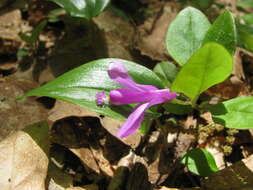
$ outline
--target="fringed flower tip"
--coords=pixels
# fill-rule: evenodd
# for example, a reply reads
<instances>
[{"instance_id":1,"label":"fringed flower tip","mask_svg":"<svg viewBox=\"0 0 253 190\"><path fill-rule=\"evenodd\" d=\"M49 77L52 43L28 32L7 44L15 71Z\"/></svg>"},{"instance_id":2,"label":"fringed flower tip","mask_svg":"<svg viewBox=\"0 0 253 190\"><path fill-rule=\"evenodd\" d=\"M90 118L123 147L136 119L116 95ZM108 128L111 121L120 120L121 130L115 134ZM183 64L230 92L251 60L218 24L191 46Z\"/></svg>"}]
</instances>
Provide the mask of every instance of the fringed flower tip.
<instances>
[{"instance_id":1,"label":"fringed flower tip","mask_svg":"<svg viewBox=\"0 0 253 190\"><path fill-rule=\"evenodd\" d=\"M105 103L106 99L105 93L104 90L102 92L98 92L96 95L96 104L99 105L103 105Z\"/></svg>"}]
</instances>

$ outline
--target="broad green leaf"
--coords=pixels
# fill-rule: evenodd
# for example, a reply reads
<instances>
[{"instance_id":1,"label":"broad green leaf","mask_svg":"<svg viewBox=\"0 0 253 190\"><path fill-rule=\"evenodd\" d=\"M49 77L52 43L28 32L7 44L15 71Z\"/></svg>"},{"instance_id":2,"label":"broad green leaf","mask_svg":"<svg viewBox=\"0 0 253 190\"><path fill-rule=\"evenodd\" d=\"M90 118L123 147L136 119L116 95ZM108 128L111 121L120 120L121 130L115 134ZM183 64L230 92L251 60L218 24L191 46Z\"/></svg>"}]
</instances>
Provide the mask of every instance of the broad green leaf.
<instances>
[{"instance_id":1,"label":"broad green leaf","mask_svg":"<svg viewBox=\"0 0 253 190\"><path fill-rule=\"evenodd\" d=\"M96 16L102 12L106 7L109 4L110 0L49 0L53 2L54 2L66 10L71 16L84 18L89 19Z\"/></svg>"},{"instance_id":2,"label":"broad green leaf","mask_svg":"<svg viewBox=\"0 0 253 190\"><path fill-rule=\"evenodd\" d=\"M176 104L171 102L167 102L169 103L165 103L163 106L167 112L168 112L179 115L184 115L188 114L193 111L193 109L191 105Z\"/></svg>"},{"instance_id":3,"label":"broad green leaf","mask_svg":"<svg viewBox=\"0 0 253 190\"><path fill-rule=\"evenodd\" d=\"M95 100L96 93L105 90L106 94L112 89L122 88L111 80L108 76L107 71L109 64L114 61L121 61L125 65L128 70L130 74L137 83L144 84L154 85L158 87L163 88L162 82L157 75L150 70L142 66L132 62L124 60L118 59L113 59L110 58L106 59L102 59L93 61L83 65L68 72L57 78L51 82L45 85L31 91L24 95L22 98L29 96L46 96L62 100L76 104L84 107L90 110L113 118L120 119L125 119L124 115L119 113L121 106L105 106L101 107L96 105ZM132 110L130 107L128 111Z\"/></svg>"},{"instance_id":4,"label":"broad green leaf","mask_svg":"<svg viewBox=\"0 0 253 190\"><path fill-rule=\"evenodd\" d=\"M176 60L179 65L184 65L193 54L196 50L200 48L205 35L210 26L210 24L208 20L204 14L198 10L192 7L188 7L183 10L178 14L176 18L170 25L167 32L166 37L166 47L169 54Z\"/></svg>"},{"instance_id":5,"label":"broad green leaf","mask_svg":"<svg viewBox=\"0 0 253 190\"><path fill-rule=\"evenodd\" d=\"M211 110L213 120L217 123L221 124L228 128L244 129L248 129L253 128L253 97L241 97L233 99L217 104L209 108L210 112Z\"/></svg>"},{"instance_id":6,"label":"broad green leaf","mask_svg":"<svg viewBox=\"0 0 253 190\"><path fill-rule=\"evenodd\" d=\"M175 79L179 69L175 66L176 65L170 62L162 62L158 64L157 64L153 70L161 79L163 82L164 80L165 85L169 87L171 86L171 84L174 80Z\"/></svg>"},{"instance_id":7,"label":"broad green leaf","mask_svg":"<svg viewBox=\"0 0 253 190\"><path fill-rule=\"evenodd\" d=\"M253 27L247 25L237 24L238 37L239 45L244 48L250 51L253 51Z\"/></svg>"},{"instance_id":8,"label":"broad green leaf","mask_svg":"<svg viewBox=\"0 0 253 190\"><path fill-rule=\"evenodd\" d=\"M236 3L237 8L238 7L245 8L253 8L253 0L242 0Z\"/></svg>"},{"instance_id":9,"label":"broad green leaf","mask_svg":"<svg viewBox=\"0 0 253 190\"><path fill-rule=\"evenodd\" d=\"M212 5L213 1L214 0L192 0L193 4L199 8L202 9L206 9L210 7Z\"/></svg>"},{"instance_id":10,"label":"broad green leaf","mask_svg":"<svg viewBox=\"0 0 253 190\"><path fill-rule=\"evenodd\" d=\"M193 100L195 100L199 95L201 93L210 87L225 80L232 72L232 57L224 47L216 43L208 43L196 52L193 55L187 63L183 67L178 74L175 80L172 85L172 91L177 92L181 92L183 93Z\"/></svg>"},{"instance_id":11,"label":"broad green leaf","mask_svg":"<svg viewBox=\"0 0 253 190\"><path fill-rule=\"evenodd\" d=\"M253 14L248 14L238 17L243 20L245 24L249 25L253 25Z\"/></svg>"},{"instance_id":12,"label":"broad green leaf","mask_svg":"<svg viewBox=\"0 0 253 190\"><path fill-rule=\"evenodd\" d=\"M233 55L235 51L236 45L236 28L234 19L232 15L229 11L225 11L224 13L217 18L213 24L209 29L204 39L204 44L210 42L214 42L218 43L222 45Z\"/></svg>"},{"instance_id":13,"label":"broad green leaf","mask_svg":"<svg viewBox=\"0 0 253 190\"><path fill-rule=\"evenodd\" d=\"M214 158L211 153L204 149L200 148L194 148L186 153L183 158L181 162L186 165L189 170L193 173L197 175L204 176L209 176L219 170L217 166Z\"/></svg>"}]
</instances>

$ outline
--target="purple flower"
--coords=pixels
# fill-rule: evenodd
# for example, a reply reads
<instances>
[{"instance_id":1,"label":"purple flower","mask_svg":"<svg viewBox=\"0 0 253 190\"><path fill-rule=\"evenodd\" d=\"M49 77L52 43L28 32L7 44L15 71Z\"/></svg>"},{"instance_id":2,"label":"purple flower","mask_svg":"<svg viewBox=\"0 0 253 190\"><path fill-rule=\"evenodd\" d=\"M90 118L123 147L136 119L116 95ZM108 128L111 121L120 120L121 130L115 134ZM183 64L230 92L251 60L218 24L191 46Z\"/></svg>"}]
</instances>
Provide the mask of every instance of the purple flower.
<instances>
[{"instance_id":1,"label":"purple flower","mask_svg":"<svg viewBox=\"0 0 253 190\"><path fill-rule=\"evenodd\" d=\"M122 86L125 89L115 89L110 91L110 103L116 105L130 104L141 103L135 107L130 115L126 121L120 129L117 134L118 137L122 138L130 135L137 130L143 120L145 111L151 106L156 104L160 104L171 100L176 98L177 94L168 90L170 89L159 89L154 86L150 85L144 85L138 84L133 81L124 65L120 62L112 62L109 66L108 73L109 77L115 82ZM99 104L106 99L102 98L101 92L96 95L97 99L96 100Z\"/></svg>"},{"instance_id":2,"label":"purple flower","mask_svg":"<svg viewBox=\"0 0 253 190\"><path fill-rule=\"evenodd\" d=\"M106 98L104 90L103 91L96 94L96 101L97 105L103 105L106 100Z\"/></svg>"}]
</instances>

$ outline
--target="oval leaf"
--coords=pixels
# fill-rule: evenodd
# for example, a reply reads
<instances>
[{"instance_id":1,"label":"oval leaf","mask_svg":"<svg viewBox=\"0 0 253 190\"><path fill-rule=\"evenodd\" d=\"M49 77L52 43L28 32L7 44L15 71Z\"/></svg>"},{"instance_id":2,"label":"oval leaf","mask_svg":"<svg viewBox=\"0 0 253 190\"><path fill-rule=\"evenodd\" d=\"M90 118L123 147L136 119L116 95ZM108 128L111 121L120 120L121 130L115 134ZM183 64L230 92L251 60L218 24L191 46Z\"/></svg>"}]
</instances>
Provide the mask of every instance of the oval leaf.
<instances>
[{"instance_id":1,"label":"oval leaf","mask_svg":"<svg viewBox=\"0 0 253 190\"><path fill-rule=\"evenodd\" d=\"M153 70L160 78L163 82L164 80L165 85L169 87L171 86L171 84L174 80L175 79L178 72L178 68L173 63L169 62L159 62L161 63L157 64Z\"/></svg>"},{"instance_id":2,"label":"oval leaf","mask_svg":"<svg viewBox=\"0 0 253 190\"><path fill-rule=\"evenodd\" d=\"M210 112L211 110L213 120L217 123L221 124L228 128L244 129L248 129L253 128L253 97L239 97L241 98L237 98L226 101L210 107Z\"/></svg>"},{"instance_id":3,"label":"oval leaf","mask_svg":"<svg viewBox=\"0 0 253 190\"><path fill-rule=\"evenodd\" d=\"M168 53L177 61L179 65L185 64L195 51L200 48L205 35L210 26L210 24L208 20L204 14L198 10L192 7L188 7L183 10L178 14L176 18L170 25L167 32L166 37L166 45Z\"/></svg>"},{"instance_id":4,"label":"oval leaf","mask_svg":"<svg viewBox=\"0 0 253 190\"><path fill-rule=\"evenodd\" d=\"M193 109L191 105L176 104L171 102L166 102L168 103L163 104L163 106L167 112L168 112L179 115L186 115L193 111Z\"/></svg>"},{"instance_id":5,"label":"oval leaf","mask_svg":"<svg viewBox=\"0 0 253 190\"><path fill-rule=\"evenodd\" d=\"M121 61L125 65L133 79L138 83L144 84L148 84L163 88L162 82L157 76L157 75L150 70L142 66L132 62L124 60L118 59L113 59L110 58L106 59L102 59L90 62L72 70L68 72L57 78L51 82L43 86L33 90L24 95L22 98L29 96L46 96L62 100L82 106L92 111L114 118L118 119L122 119L126 118L121 114L117 112L121 111L119 106L115 107L108 107L110 106L101 107L97 106L95 102L95 97L97 92L104 90L108 92L112 89L121 88L108 77L107 70L111 62L116 61Z\"/></svg>"},{"instance_id":6,"label":"oval leaf","mask_svg":"<svg viewBox=\"0 0 253 190\"><path fill-rule=\"evenodd\" d=\"M197 98L200 93L201 93L210 87L225 80L232 72L232 59L231 55L227 51L227 50L220 45L215 43L208 43L198 50L184 66L180 71L172 85L172 91L177 92L182 92L193 100Z\"/></svg>"},{"instance_id":7,"label":"oval leaf","mask_svg":"<svg viewBox=\"0 0 253 190\"><path fill-rule=\"evenodd\" d=\"M229 11L225 11L224 13L217 18L213 24L209 29L204 39L204 43L213 42L214 42L218 43L222 45L233 55L235 51L236 47L236 28L234 19L232 15Z\"/></svg>"},{"instance_id":8,"label":"oval leaf","mask_svg":"<svg viewBox=\"0 0 253 190\"><path fill-rule=\"evenodd\" d=\"M109 4L110 0L51 0L66 10L72 16L90 19L96 16L104 10L108 4Z\"/></svg>"},{"instance_id":9,"label":"oval leaf","mask_svg":"<svg viewBox=\"0 0 253 190\"><path fill-rule=\"evenodd\" d=\"M239 46L240 46L250 51L253 51L253 27L249 26L250 25L237 24Z\"/></svg>"},{"instance_id":10,"label":"oval leaf","mask_svg":"<svg viewBox=\"0 0 253 190\"><path fill-rule=\"evenodd\" d=\"M237 8L238 7L245 8L253 8L253 0L242 0L236 3Z\"/></svg>"},{"instance_id":11,"label":"oval leaf","mask_svg":"<svg viewBox=\"0 0 253 190\"><path fill-rule=\"evenodd\" d=\"M200 148L196 148L187 152L183 158L181 162L186 165L189 170L193 173L197 175L204 176L208 176L219 170L217 166L214 158L211 153L204 149Z\"/></svg>"}]
</instances>

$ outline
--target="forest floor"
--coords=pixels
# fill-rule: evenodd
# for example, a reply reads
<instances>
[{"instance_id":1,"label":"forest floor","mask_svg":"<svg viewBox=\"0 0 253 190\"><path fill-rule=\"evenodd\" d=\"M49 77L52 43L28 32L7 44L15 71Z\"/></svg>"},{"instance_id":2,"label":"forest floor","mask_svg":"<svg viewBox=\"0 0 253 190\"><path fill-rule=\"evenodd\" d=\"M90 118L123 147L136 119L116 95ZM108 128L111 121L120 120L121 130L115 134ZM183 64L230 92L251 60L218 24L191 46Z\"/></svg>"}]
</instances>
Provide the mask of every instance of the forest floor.
<instances>
[{"instance_id":1,"label":"forest floor","mask_svg":"<svg viewBox=\"0 0 253 190\"><path fill-rule=\"evenodd\" d=\"M28 44L20 38L20 33L29 33L41 22L50 18L50 12L58 7L50 1L40 0L5 0L0 2L0 138L0 187L7 188L11 184L12 189L27 190L28 184L35 189L60 190L146 190L151 189L164 190L223 189L244 190L253 189L253 130L232 130L217 126L209 125L210 114L206 113L197 118L194 114L182 116L173 116L176 121L161 121L163 125L162 130L152 125L150 131L145 135L138 132L124 139L115 138L115 134L122 122L94 113L84 108L62 101L46 97L31 97L21 101L16 99L30 90L47 83L62 74L81 65L96 59L109 57L129 60L143 65L151 69L160 61L174 61L165 51L164 38L167 28L178 12L190 3L173 0L141 0L135 1L119 0L112 1L113 7L106 10L90 22L80 18L68 17L63 12L59 14L59 22L48 22L34 45ZM213 97L214 101L224 100L244 95L251 95L253 80L253 57L251 53L238 49L235 56L235 64L233 75L224 82L211 88L203 96L207 95ZM192 145L208 149L214 156L220 171L208 177L202 177L192 174L180 163L180 159ZM223 7L211 6L203 11L212 22L226 7L236 15L241 13L235 8L235 1L219 0ZM194 131L197 121L201 123L199 134L201 140L197 140ZM29 134L35 138L35 143L25 135ZM35 133L41 134L39 138ZM34 131L29 129L35 127Z\"/></svg>"}]
</instances>

